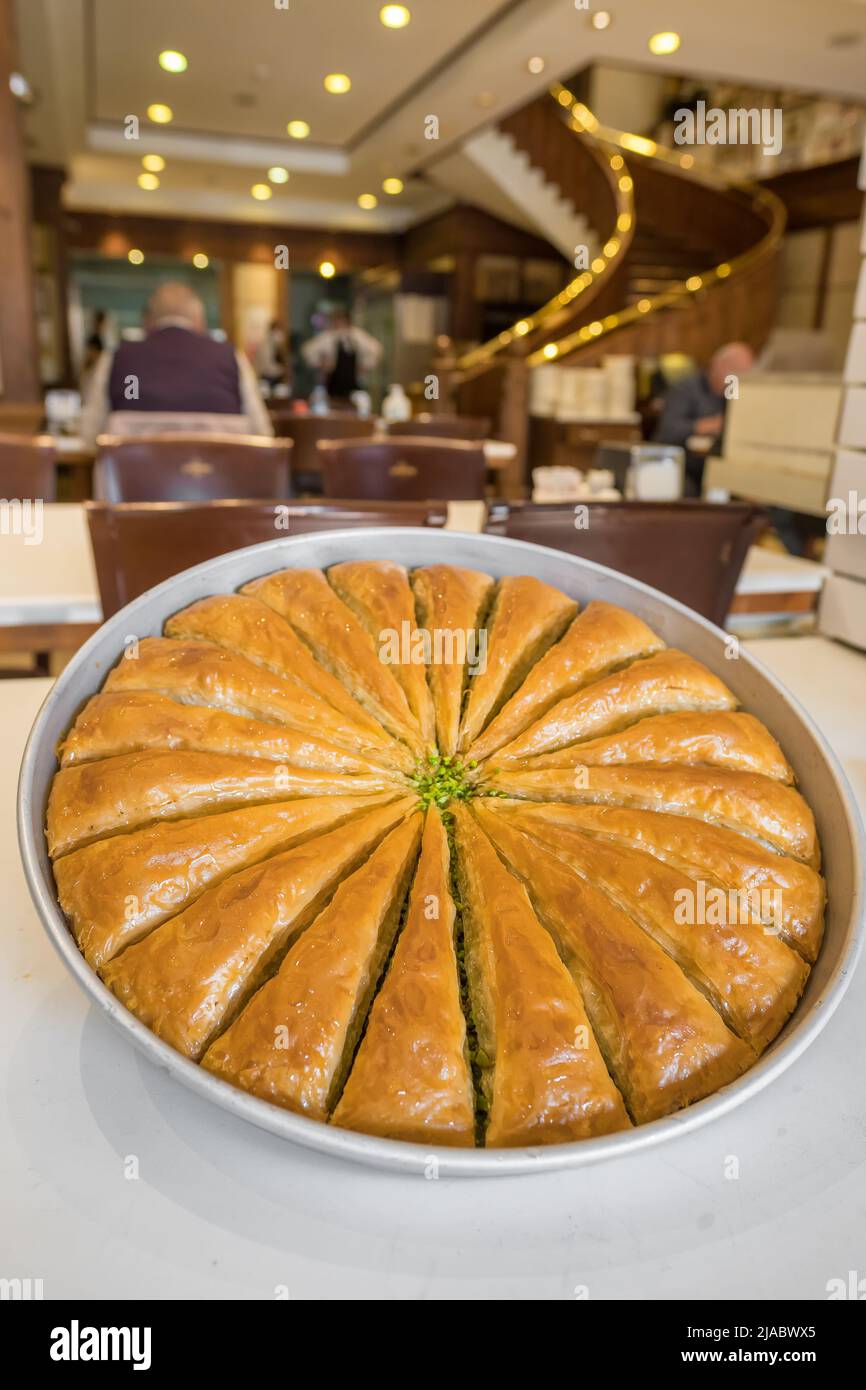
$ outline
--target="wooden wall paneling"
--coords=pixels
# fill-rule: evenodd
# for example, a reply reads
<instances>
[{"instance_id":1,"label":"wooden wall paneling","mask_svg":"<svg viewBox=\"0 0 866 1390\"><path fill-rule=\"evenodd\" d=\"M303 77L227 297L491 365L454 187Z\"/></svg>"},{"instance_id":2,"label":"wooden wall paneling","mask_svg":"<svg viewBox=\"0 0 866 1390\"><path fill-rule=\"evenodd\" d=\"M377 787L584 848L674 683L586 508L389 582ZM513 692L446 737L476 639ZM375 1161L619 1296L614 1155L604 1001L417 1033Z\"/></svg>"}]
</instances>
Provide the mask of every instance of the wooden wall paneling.
<instances>
[{"instance_id":1,"label":"wooden wall paneling","mask_svg":"<svg viewBox=\"0 0 866 1390\"><path fill-rule=\"evenodd\" d=\"M14 0L0 0L0 245L3 253L0 259L0 399L12 403L36 402L40 395L31 248L31 202L29 181L24 155L23 133L19 107L10 89L10 74L16 70L17 50Z\"/></svg>"}]
</instances>

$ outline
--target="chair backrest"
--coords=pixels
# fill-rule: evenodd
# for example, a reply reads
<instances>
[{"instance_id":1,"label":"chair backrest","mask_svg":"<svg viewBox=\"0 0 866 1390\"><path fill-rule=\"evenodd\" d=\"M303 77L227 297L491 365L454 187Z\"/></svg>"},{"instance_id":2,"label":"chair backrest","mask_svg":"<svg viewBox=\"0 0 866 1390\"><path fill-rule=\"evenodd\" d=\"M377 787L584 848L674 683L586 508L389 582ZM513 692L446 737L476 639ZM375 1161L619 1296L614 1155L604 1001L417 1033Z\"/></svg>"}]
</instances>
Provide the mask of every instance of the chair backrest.
<instances>
[{"instance_id":1,"label":"chair backrest","mask_svg":"<svg viewBox=\"0 0 866 1390\"><path fill-rule=\"evenodd\" d=\"M485 530L489 533L532 542L578 555L640 580L672 596L722 627L728 614L738 578L748 550L769 522L765 511L748 503L718 504L689 500L666 503L633 501L575 504L494 503Z\"/></svg>"},{"instance_id":2,"label":"chair backrest","mask_svg":"<svg viewBox=\"0 0 866 1390\"><path fill-rule=\"evenodd\" d=\"M44 501L53 501L56 495L55 446L50 436L27 436L15 434L0 434L0 498L7 500L18 499L40 499Z\"/></svg>"},{"instance_id":3,"label":"chair backrest","mask_svg":"<svg viewBox=\"0 0 866 1390\"><path fill-rule=\"evenodd\" d=\"M151 435L101 436L97 441L98 453L94 469L94 497L107 502L200 501L223 499L266 499L289 496L291 441L261 436L208 433L176 432Z\"/></svg>"},{"instance_id":4,"label":"chair backrest","mask_svg":"<svg viewBox=\"0 0 866 1390\"><path fill-rule=\"evenodd\" d=\"M318 447L321 460L324 496L329 497L350 497L404 501L429 499L470 500L484 499L486 463L482 444L467 441L394 437L376 438L367 442L345 441L323 441Z\"/></svg>"},{"instance_id":5,"label":"chair backrest","mask_svg":"<svg viewBox=\"0 0 866 1390\"><path fill-rule=\"evenodd\" d=\"M387 428L390 435L398 435L404 437L414 436L470 440L482 440L488 438L490 431L490 420L484 418L453 415L421 413L406 421L390 423Z\"/></svg>"},{"instance_id":6,"label":"chair backrest","mask_svg":"<svg viewBox=\"0 0 866 1390\"><path fill-rule=\"evenodd\" d=\"M234 501L118 504L88 501L85 505L104 617L108 617L143 592L175 574L215 556L262 542L315 531L395 525L444 527L447 518L446 509L440 505L337 502L326 504L294 504L275 499L256 502Z\"/></svg>"},{"instance_id":7,"label":"chair backrest","mask_svg":"<svg viewBox=\"0 0 866 1390\"><path fill-rule=\"evenodd\" d=\"M293 442L292 473L299 489L320 482L320 461L317 450L318 441L333 439L367 439L375 432L375 421L369 418L363 419L353 412L333 413L322 416L293 414L289 411L282 410L271 412L275 431Z\"/></svg>"}]
</instances>

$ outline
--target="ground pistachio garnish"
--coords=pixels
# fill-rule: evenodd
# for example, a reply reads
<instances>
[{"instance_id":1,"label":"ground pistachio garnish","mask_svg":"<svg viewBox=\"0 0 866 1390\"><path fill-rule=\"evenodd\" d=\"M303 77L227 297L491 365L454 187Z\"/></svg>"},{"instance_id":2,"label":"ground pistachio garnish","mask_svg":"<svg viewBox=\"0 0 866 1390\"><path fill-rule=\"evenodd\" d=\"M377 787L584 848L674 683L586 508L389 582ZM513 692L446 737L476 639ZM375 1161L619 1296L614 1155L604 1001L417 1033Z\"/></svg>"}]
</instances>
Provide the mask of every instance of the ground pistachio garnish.
<instances>
[{"instance_id":1,"label":"ground pistachio garnish","mask_svg":"<svg viewBox=\"0 0 866 1390\"><path fill-rule=\"evenodd\" d=\"M417 790L422 808L426 809L434 805L443 810L453 801L467 801L476 797L506 797L506 792L486 789L478 783L474 775L478 765L475 760L463 761L456 755L446 757L432 751L425 759L417 760L415 772L410 779L412 786Z\"/></svg>"},{"instance_id":2,"label":"ground pistachio garnish","mask_svg":"<svg viewBox=\"0 0 866 1390\"><path fill-rule=\"evenodd\" d=\"M474 760L466 763L456 756L443 756L437 753L430 753L426 759L417 761L415 772L411 779L424 809L434 805L443 810L452 801L466 801L479 793L468 777L477 765Z\"/></svg>"}]
</instances>

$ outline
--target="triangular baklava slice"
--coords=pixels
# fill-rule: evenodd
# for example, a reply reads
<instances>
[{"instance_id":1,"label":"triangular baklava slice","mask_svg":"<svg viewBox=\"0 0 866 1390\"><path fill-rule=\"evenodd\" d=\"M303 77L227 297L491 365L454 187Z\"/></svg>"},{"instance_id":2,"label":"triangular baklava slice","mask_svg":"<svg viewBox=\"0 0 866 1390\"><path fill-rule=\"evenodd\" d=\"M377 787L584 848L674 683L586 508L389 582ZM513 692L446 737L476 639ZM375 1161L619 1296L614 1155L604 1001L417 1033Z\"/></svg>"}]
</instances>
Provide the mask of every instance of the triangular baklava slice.
<instances>
[{"instance_id":1,"label":"triangular baklava slice","mask_svg":"<svg viewBox=\"0 0 866 1390\"><path fill-rule=\"evenodd\" d=\"M540 771L550 767L599 766L629 764L669 764L701 765L756 773L788 783L794 782L793 772L775 739L757 719L743 712L716 712L681 711L671 714L649 715L619 732L586 740L552 752L527 758L521 765L527 770Z\"/></svg>"},{"instance_id":2,"label":"triangular baklava slice","mask_svg":"<svg viewBox=\"0 0 866 1390\"><path fill-rule=\"evenodd\" d=\"M754 837L783 854L789 854L816 869L820 863L820 852L813 814L801 795L791 786L757 774L702 767L635 765L631 766L554 768L539 772L507 769L490 777L489 787L508 796L536 801L595 803L672 813L723 826Z\"/></svg>"},{"instance_id":3,"label":"triangular baklava slice","mask_svg":"<svg viewBox=\"0 0 866 1390\"><path fill-rule=\"evenodd\" d=\"M383 767L311 732L269 723L205 705L188 705L150 691L117 692L94 695L84 707L59 750L61 766L65 767L122 754L163 749L181 752L201 752L246 755L302 767L349 774L382 775Z\"/></svg>"},{"instance_id":4,"label":"triangular baklava slice","mask_svg":"<svg viewBox=\"0 0 866 1390\"><path fill-rule=\"evenodd\" d=\"M411 580L417 603L419 624L427 632L430 651L428 675L435 711L438 748L441 755L452 756L456 753L464 691L470 670L478 669L482 646L481 636L486 608L493 591L492 577L478 571L447 565L434 565L413 570Z\"/></svg>"},{"instance_id":5,"label":"triangular baklava slice","mask_svg":"<svg viewBox=\"0 0 866 1390\"><path fill-rule=\"evenodd\" d=\"M474 1104L454 940L455 911L450 890L449 850L443 824L436 810L427 813L419 865L411 892L406 921L385 980L371 1010L367 1029L332 1121L335 1125L384 1137L428 1144L472 1146L474 1142Z\"/></svg>"},{"instance_id":6,"label":"triangular baklava slice","mask_svg":"<svg viewBox=\"0 0 866 1390\"><path fill-rule=\"evenodd\" d=\"M613 733L646 716L677 711L694 710L709 711L734 709L737 700L724 684L703 665L680 651L666 649L593 683L578 693L559 702L514 740L498 750L495 761L505 766L588 739Z\"/></svg>"},{"instance_id":7,"label":"triangular baklava slice","mask_svg":"<svg viewBox=\"0 0 866 1390\"><path fill-rule=\"evenodd\" d=\"M302 684L294 682L265 669L241 655L210 642L147 637L128 650L109 674L103 690L109 693L145 691L161 694L183 703L213 707L272 723L283 724L328 740L387 766L406 771L414 765L410 753L381 729L360 724Z\"/></svg>"},{"instance_id":8,"label":"triangular baklava slice","mask_svg":"<svg viewBox=\"0 0 866 1390\"><path fill-rule=\"evenodd\" d=\"M427 681L423 635L417 627L414 599L405 568L391 561L359 561L337 564L328 570L327 577L339 596L361 622L402 687L410 709L419 726L425 748L432 749L436 741L435 718L431 694Z\"/></svg>"},{"instance_id":9,"label":"triangular baklava slice","mask_svg":"<svg viewBox=\"0 0 866 1390\"><path fill-rule=\"evenodd\" d=\"M559 590L530 576L508 576L498 582L486 627L486 648L483 667L470 680L458 741L458 752L465 753L522 682L550 645L559 639L576 614L577 604Z\"/></svg>"},{"instance_id":10,"label":"triangular baklava slice","mask_svg":"<svg viewBox=\"0 0 866 1390\"><path fill-rule=\"evenodd\" d=\"M535 839L522 834L508 820L485 814L484 827L508 864L524 883L540 920L552 933L567 965L579 987L593 1031L609 1068L636 1124L651 1121L705 1097L737 1078L755 1060L755 1052L727 1028L719 1014L659 945L601 891L585 881Z\"/></svg>"},{"instance_id":11,"label":"triangular baklava slice","mask_svg":"<svg viewBox=\"0 0 866 1390\"><path fill-rule=\"evenodd\" d=\"M49 854L54 858L105 835L137 828L153 821L189 817L240 806L285 801L301 796L358 795L395 791L395 783L385 775L356 776L299 768L241 755L161 751L128 754L62 768L52 782L46 816L46 830Z\"/></svg>"},{"instance_id":12,"label":"triangular baklava slice","mask_svg":"<svg viewBox=\"0 0 866 1390\"><path fill-rule=\"evenodd\" d=\"M524 888L503 865L491 843L466 808L455 809L458 876L464 931L464 949L472 1012L477 1032L483 1092L488 1116L485 1139L490 1148L559 1143L610 1133L630 1126L622 1098L611 1079L589 1025L581 997L552 940L537 919Z\"/></svg>"},{"instance_id":13,"label":"triangular baklava slice","mask_svg":"<svg viewBox=\"0 0 866 1390\"><path fill-rule=\"evenodd\" d=\"M309 647L320 664L343 683L356 701L393 736L403 741L417 755L424 751L420 730L411 712L402 688L384 661L376 644L353 613L332 589L322 571L317 569L294 569L279 572L244 586L243 593L250 594L272 608L285 619Z\"/></svg>"},{"instance_id":14,"label":"triangular baklava slice","mask_svg":"<svg viewBox=\"0 0 866 1390\"><path fill-rule=\"evenodd\" d=\"M315 797L154 824L127 834L116 834L90 844L57 860L54 866L59 898L77 941L88 962L97 969L125 948L183 909L208 888L241 869L335 827L342 822L394 799L393 794L379 797Z\"/></svg>"},{"instance_id":15,"label":"triangular baklava slice","mask_svg":"<svg viewBox=\"0 0 866 1390\"><path fill-rule=\"evenodd\" d=\"M809 971L802 958L766 926L748 899L718 903L696 879L633 848L616 845L558 826L543 828L538 820L516 811L507 823L540 839L587 882L603 890L620 909L628 914L664 948L697 987L708 996L733 1030L758 1051L762 1051L782 1028L802 993ZM485 826L496 810L478 811Z\"/></svg>"},{"instance_id":16,"label":"triangular baklava slice","mask_svg":"<svg viewBox=\"0 0 866 1390\"><path fill-rule=\"evenodd\" d=\"M202 1064L223 1079L266 1100L324 1121L348 1069L372 996L393 943L418 847L423 817L418 813L390 832L362 866L340 884L327 907L290 948L276 975L259 990L229 1029L210 1046Z\"/></svg>"},{"instance_id":17,"label":"triangular baklava slice","mask_svg":"<svg viewBox=\"0 0 866 1390\"><path fill-rule=\"evenodd\" d=\"M103 979L125 1006L155 1033L189 1058L198 1058L216 1035L224 1029L275 967L287 945L317 916L339 881L358 867L390 828L404 818L412 803L407 798L348 822L334 830L236 874L206 892L186 910L155 929L142 941L133 945L103 968Z\"/></svg>"},{"instance_id":18,"label":"triangular baklava slice","mask_svg":"<svg viewBox=\"0 0 866 1390\"><path fill-rule=\"evenodd\" d=\"M755 839L732 830L679 815L602 805L576 805L496 800L498 814L520 813L543 834L555 837L557 827L576 830L611 843L636 847L695 878L703 877L726 890L747 894L760 904L765 925L772 926L811 963L815 961L822 941L825 894L824 880L813 868L764 846Z\"/></svg>"},{"instance_id":19,"label":"triangular baklava slice","mask_svg":"<svg viewBox=\"0 0 866 1390\"><path fill-rule=\"evenodd\" d=\"M245 594L214 595L201 600L171 617L165 624L165 636L181 639L209 641L241 655L293 683L305 687L340 712L352 723L381 739L380 726L349 693L340 681L317 661L307 646L284 619L270 607L256 598Z\"/></svg>"},{"instance_id":20,"label":"triangular baklava slice","mask_svg":"<svg viewBox=\"0 0 866 1390\"><path fill-rule=\"evenodd\" d=\"M546 712L551 706L635 659L645 657L663 648L665 644L644 622L626 610L595 599L574 620L560 641L544 654L518 689L471 747L470 756L481 761L512 741Z\"/></svg>"}]
</instances>

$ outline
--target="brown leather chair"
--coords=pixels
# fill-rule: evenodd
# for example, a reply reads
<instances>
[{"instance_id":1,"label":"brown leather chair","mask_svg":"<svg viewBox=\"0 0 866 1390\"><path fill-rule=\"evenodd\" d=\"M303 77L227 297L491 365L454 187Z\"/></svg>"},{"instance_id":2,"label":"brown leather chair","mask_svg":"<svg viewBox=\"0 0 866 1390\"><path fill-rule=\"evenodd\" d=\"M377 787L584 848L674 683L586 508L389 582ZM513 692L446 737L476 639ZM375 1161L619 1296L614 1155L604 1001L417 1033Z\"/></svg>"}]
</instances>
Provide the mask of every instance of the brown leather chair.
<instances>
[{"instance_id":1,"label":"brown leather chair","mask_svg":"<svg viewBox=\"0 0 866 1390\"><path fill-rule=\"evenodd\" d=\"M175 574L215 556L263 542L317 531L397 525L444 527L447 517L445 508L440 505L393 503L334 502L326 504L294 504L277 500L253 502L227 500L201 503L173 502L111 505L103 502L89 502L85 504L104 617L108 617L147 589Z\"/></svg>"},{"instance_id":2,"label":"brown leather chair","mask_svg":"<svg viewBox=\"0 0 866 1390\"><path fill-rule=\"evenodd\" d=\"M387 428L389 435L398 435L404 437L414 436L470 440L485 440L490 434L490 420L481 418L453 415L421 413L407 421L390 423Z\"/></svg>"},{"instance_id":3,"label":"brown leather chair","mask_svg":"<svg viewBox=\"0 0 866 1390\"><path fill-rule=\"evenodd\" d=\"M493 503L485 532L543 545L589 559L660 589L722 627L729 612L739 575L749 547L767 526L769 518L761 508L746 503L714 504L693 499L668 503L635 501L586 503L586 526L575 525L583 514L576 510L585 504Z\"/></svg>"},{"instance_id":4,"label":"brown leather chair","mask_svg":"<svg viewBox=\"0 0 866 1390\"><path fill-rule=\"evenodd\" d=\"M218 433L171 432L151 435L101 436L97 441L98 453L94 468L94 497L107 502L191 501L287 498L290 494L290 470L291 440Z\"/></svg>"},{"instance_id":5,"label":"brown leather chair","mask_svg":"<svg viewBox=\"0 0 866 1390\"><path fill-rule=\"evenodd\" d=\"M485 494L486 462L482 444L468 441L394 437L374 438L368 442L342 441L323 441L319 446L325 497L350 497L404 501L428 499L470 500L483 499Z\"/></svg>"},{"instance_id":6,"label":"brown leather chair","mask_svg":"<svg viewBox=\"0 0 866 1390\"><path fill-rule=\"evenodd\" d=\"M27 436L15 434L0 434L0 497L7 500L18 499L39 499L52 502L56 496L55 444L49 436Z\"/></svg>"},{"instance_id":7,"label":"brown leather chair","mask_svg":"<svg viewBox=\"0 0 866 1390\"><path fill-rule=\"evenodd\" d=\"M295 494L308 493L322 494L321 468L317 447L319 441L334 439L367 439L375 432L375 421L369 418L363 419L352 412L332 412L324 416L293 414L289 411L271 411L275 432L293 442L292 465L293 486Z\"/></svg>"}]
</instances>

